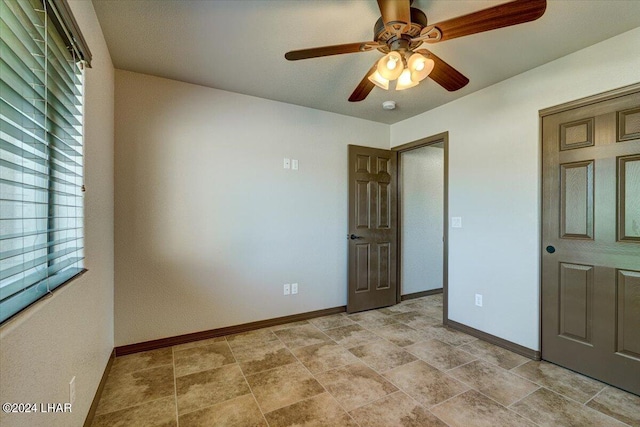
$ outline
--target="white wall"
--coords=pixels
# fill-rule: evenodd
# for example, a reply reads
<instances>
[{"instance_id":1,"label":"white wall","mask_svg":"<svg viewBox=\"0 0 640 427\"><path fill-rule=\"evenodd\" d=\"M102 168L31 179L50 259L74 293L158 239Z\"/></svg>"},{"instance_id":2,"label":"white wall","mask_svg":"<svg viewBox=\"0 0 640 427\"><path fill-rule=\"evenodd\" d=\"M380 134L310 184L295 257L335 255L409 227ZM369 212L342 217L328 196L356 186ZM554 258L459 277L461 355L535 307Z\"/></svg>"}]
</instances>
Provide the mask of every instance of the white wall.
<instances>
[{"instance_id":1,"label":"white wall","mask_svg":"<svg viewBox=\"0 0 640 427\"><path fill-rule=\"evenodd\" d=\"M113 348L113 281L114 275L113 252L113 98L114 70L91 1L70 1L71 8L93 55L92 68L86 71L85 128L85 251L87 273L26 310L0 328L0 402L22 402L63 403L69 400L69 381L76 376L76 401L70 414L0 414L0 423L3 427L18 426L82 426Z\"/></svg>"},{"instance_id":2,"label":"white wall","mask_svg":"<svg viewBox=\"0 0 640 427\"><path fill-rule=\"evenodd\" d=\"M389 125L140 74L116 70L116 172L115 241L116 263L115 307L115 338L116 346L338 306L346 305L347 251L347 143L388 148ZM283 283L299 282L299 295L283 297ZM299 171L282 169L284 157L299 159Z\"/></svg>"},{"instance_id":3,"label":"white wall","mask_svg":"<svg viewBox=\"0 0 640 427\"><path fill-rule=\"evenodd\" d=\"M401 283L403 295L440 288L443 286L443 212L444 190L444 151L441 145L436 146L427 146L400 153L401 159L401 237Z\"/></svg>"},{"instance_id":4,"label":"white wall","mask_svg":"<svg viewBox=\"0 0 640 427\"><path fill-rule=\"evenodd\" d=\"M453 320L530 348L539 349L540 154L538 110L631 84L640 82L640 27L633 30L572 54L420 115L391 126L391 146L396 146L445 131L449 131L449 216L462 216L463 229L450 229L449 254L449 318ZM474 293L484 294L484 306L480 308L474 305Z\"/></svg>"}]
</instances>

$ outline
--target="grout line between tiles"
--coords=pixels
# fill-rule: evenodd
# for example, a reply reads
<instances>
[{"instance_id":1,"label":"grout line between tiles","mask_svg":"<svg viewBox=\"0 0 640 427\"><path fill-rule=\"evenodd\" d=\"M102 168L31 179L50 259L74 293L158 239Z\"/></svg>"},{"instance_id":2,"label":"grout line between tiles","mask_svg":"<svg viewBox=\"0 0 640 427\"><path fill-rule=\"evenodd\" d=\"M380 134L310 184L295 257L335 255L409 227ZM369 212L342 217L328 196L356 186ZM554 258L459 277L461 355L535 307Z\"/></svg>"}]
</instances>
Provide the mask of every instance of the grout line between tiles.
<instances>
[{"instance_id":1,"label":"grout line between tiles","mask_svg":"<svg viewBox=\"0 0 640 427\"><path fill-rule=\"evenodd\" d=\"M532 391L521 398L513 402L509 405L506 407L508 408L520 402L539 390L543 387L537 384L537 383L533 383L538 387Z\"/></svg>"},{"instance_id":2,"label":"grout line between tiles","mask_svg":"<svg viewBox=\"0 0 640 427\"><path fill-rule=\"evenodd\" d=\"M632 427L632 426L620 420L602 412L598 411L597 409L586 406L584 407L592 411L595 411L600 414L614 421L615 422L621 423L623 426Z\"/></svg>"},{"instance_id":3,"label":"grout line between tiles","mask_svg":"<svg viewBox=\"0 0 640 427\"><path fill-rule=\"evenodd\" d=\"M295 353L292 350L291 352L296 359L309 373L313 377L316 382L318 382L325 391L343 410L355 423L356 425L360 427L360 425L351 415L344 407L338 399L333 396L316 376L300 361ZM334 369L339 369L343 367L349 365L345 365ZM328 370L324 372L331 371Z\"/></svg>"},{"instance_id":4,"label":"grout line between tiles","mask_svg":"<svg viewBox=\"0 0 640 427\"><path fill-rule=\"evenodd\" d=\"M605 387L604 387L593 396L584 403L585 406L599 395L609 386L605 385Z\"/></svg>"},{"instance_id":5,"label":"grout line between tiles","mask_svg":"<svg viewBox=\"0 0 640 427\"><path fill-rule=\"evenodd\" d=\"M175 358L175 348L171 346L172 358L173 372L174 394L174 404L175 412L176 426L180 427L179 426L178 400L177 393L177 379L176 375Z\"/></svg>"},{"instance_id":6,"label":"grout line between tiles","mask_svg":"<svg viewBox=\"0 0 640 427\"><path fill-rule=\"evenodd\" d=\"M536 360L526 358L528 359L526 360L520 364L509 369L509 371L510 371L526 364L533 361L534 363L535 361Z\"/></svg>"},{"instance_id":7,"label":"grout line between tiles","mask_svg":"<svg viewBox=\"0 0 640 427\"><path fill-rule=\"evenodd\" d=\"M499 365L497 362L490 360L483 355L478 355L464 349L460 348L462 346L466 344L470 344L471 342L478 341L483 341L478 339L467 343L463 344L453 347L468 354L476 358L476 360L481 360L492 365L508 371L510 372L518 367L522 366L527 363L531 362L534 360L528 359L519 365L515 366L511 368L507 369ZM505 351L509 351L511 353L510 351L505 349ZM517 353L512 353L515 354Z\"/></svg>"},{"instance_id":8,"label":"grout line between tiles","mask_svg":"<svg viewBox=\"0 0 640 427\"><path fill-rule=\"evenodd\" d=\"M539 426L540 425L533 420L513 410L508 406L504 405L488 395L481 391L472 387L471 389L475 391L485 397L502 407L509 412L510 412L528 421L532 422L535 426Z\"/></svg>"},{"instance_id":9,"label":"grout line between tiles","mask_svg":"<svg viewBox=\"0 0 640 427\"><path fill-rule=\"evenodd\" d=\"M606 385L592 397L583 404L586 407L592 410L594 410L601 414L613 419L625 425L625 426L629 426L631 427L630 424L624 422L610 415L603 412L596 408L588 406L588 403L595 399L598 396L611 386L607 385Z\"/></svg>"},{"instance_id":10,"label":"grout line between tiles","mask_svg":"<svg viewBox=\"0 0 640 427\"><path fill-rule=\"evenodd\" d=\"M430 410L440 406L449 401L471 390L469 389L467 390L465 390L447 399L443 400L443 401L433 405L428 408Z\"/></svg>"},{"instance_id":11,"label":"grout line between tiles","mask_svg":"<svg viewBox=\"0 0 640 427\"><path fill-rule=\"evenodd\" d=\"M608 385L601 383L604 387L596 393L593 397L589 399L584 403L553 389L552 387L542 383L535 380L530 379L510 370L509 372L511 372L517 376L524 379L537 385L541 388L544 388L569 400L584 406L592 399L605 389Z\"/></svg>"},{"instance_id":12,"label":"grout line between tiles","mask_svg":"<svg viewBox=\"0 0 640 427\"><path fill-rule=\"evenodd\" d=\"M233 357L236 362L245 382L253 398L255 403L259 410L267 426L269 426L269 423L266 417L262 408L258 402L256 397L251 386L248 381L245 374L240 365L231 345L227 342L228 345ZM279 337L274 333L278 341ZM225 341L227 341L226 339L225 337Z\"/></svg>"}]
</instances>

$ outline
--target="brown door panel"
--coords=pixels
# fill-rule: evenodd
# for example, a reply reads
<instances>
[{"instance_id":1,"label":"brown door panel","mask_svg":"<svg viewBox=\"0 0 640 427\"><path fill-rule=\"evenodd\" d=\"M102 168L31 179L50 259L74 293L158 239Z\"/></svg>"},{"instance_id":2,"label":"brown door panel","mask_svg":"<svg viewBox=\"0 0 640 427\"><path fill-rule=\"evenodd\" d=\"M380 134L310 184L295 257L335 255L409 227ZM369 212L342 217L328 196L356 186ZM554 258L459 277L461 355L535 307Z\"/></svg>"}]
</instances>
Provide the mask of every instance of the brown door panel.
<instances>
[{"instance_id":1,"label":"brown door panel","mask_svg":"<svg viewBox=\"0 0 640 427\"><path fill-rule=\"evenodd\" d=\"M348 257L349 271L347 312L355 312L392 305L396 303L397 235L397 153L392 151L349 145L349 253Z\"/></svg>"},{"instance_id":2,"label":"brown door panel","mask_svg":"<svg viewBox=\"0 0 640 427\"><path fill-rule=\"evenodd\" d=\"M543 164L542 201L542 355L544 359L640 395L640 269L640 116L640 91L543 117L542 126Z\"/></svg>"}]
</instances>

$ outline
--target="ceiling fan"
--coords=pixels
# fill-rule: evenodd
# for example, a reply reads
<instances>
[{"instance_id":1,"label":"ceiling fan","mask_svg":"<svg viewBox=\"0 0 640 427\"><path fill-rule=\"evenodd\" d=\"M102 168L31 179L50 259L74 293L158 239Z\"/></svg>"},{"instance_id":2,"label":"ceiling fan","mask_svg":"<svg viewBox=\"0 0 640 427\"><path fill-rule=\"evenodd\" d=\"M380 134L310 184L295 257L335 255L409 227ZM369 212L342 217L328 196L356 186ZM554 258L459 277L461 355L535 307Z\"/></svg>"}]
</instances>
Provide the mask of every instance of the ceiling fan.
<instances>
[{"instance_id":1,"label":"ceiling fan","mask_svg":"<svg viewBox=\"0 0 640 427\"><path fill-rule=\"evenodd\" d=\"M364 100L375 86L388 90L390 81L397 80L395 90L402 90L416 85L427 76L449 91L459 90L469 82L468 78L427 49L419 49L423 43L436 43L451 39L533 21L541 17L546 10L546 0L516 0L489 8L434 24L428 24L426 14L419 9L411 7L413 0L377 0L382 17L375 22L373 41L319 47L286 52L285 57L289 61L335 55L370 51L376 49L385 54L382 59L377 60L350 96L348 101L355 102Z\"/></svg>"}]
</instances>

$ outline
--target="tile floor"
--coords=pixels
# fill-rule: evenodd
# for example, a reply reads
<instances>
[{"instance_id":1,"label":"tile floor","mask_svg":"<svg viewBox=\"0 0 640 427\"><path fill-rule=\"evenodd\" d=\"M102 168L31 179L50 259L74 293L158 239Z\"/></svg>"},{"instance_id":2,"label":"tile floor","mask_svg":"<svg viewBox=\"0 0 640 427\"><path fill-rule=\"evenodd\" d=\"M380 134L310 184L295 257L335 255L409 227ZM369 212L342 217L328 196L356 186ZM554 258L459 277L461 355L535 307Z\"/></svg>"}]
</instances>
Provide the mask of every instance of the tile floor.
<instances>
[{"instance_id":1,"label":"tile floor","mask_svg":"<svg viewBox=\"0 0 640 427\"><path fill-rule=\"evenodd\" d=\"M462 333L444 328L441 323L442 303L441 295L405 301L397 306L352 315L340 314L224 337L212 339L116 358L99 404L93 426L225 426L291 426L366 427L419 426L423 427L516 426L627 426L640 427L640 398L545 362L536 362Z\"/></svg>"}]
</instances>

